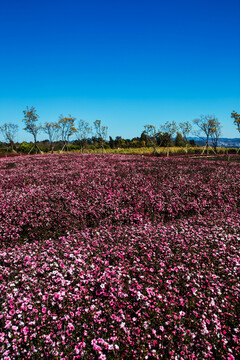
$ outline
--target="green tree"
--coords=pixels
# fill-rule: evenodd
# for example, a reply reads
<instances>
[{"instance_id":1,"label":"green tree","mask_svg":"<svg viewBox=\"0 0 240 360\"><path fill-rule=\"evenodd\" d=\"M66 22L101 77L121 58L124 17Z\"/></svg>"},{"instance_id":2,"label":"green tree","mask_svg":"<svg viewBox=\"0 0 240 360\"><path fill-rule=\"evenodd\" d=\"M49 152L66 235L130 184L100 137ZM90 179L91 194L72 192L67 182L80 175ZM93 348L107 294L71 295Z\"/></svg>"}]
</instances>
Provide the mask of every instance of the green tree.
<instances>
[{"instance_id":1,"label":"green tree","mask_svg":"<svg viewBox=\"0 0 240 360\"><path fill-rule=\"evenodd\" d=\"M196 145L196 143L194 139L190 139L189 142L190 146L195 147Z\"/></svg>"},{"instance_id":2,"label":"green tree","mask_svg":"<svg viewBox=\"0 0 240 360\"><path fill-rule=\"evenodd\" d=\"M177 147L183 147L187 144L186 143L181 133L177 132L177 133L176 137L174 141L174 145Z\"/></svg>"},{"instance_id":3,"label":"green tree","mask_svg":"<svg viewBox=\"0 0 240 360\"><path fill-rule=\"evenodd\" d=\"M111 149L114 149L115 147L115 141L111 138L113 137L109 136L109 145Z\"/></svg>"},{"instance_id":4,"label":"green tree","mask_svg":"<svg viewBox=\"0 0 240 360\"><path fill-rule=\"evenodd\" d=\"M29 154L31 153L34 148L37 152L41 152L41 151L37 145L37 136L39 132L40 132L42 128L41 125L37 125L39 119L39 115L37 113L35 108L33 107L32 106L29 110L28 106L27 109L23 111L24 115L23 121L25 124L25 128L23 129L32 134L34 138L34 144L32 148L30 149Z\"/></svg>"}]
</instances>

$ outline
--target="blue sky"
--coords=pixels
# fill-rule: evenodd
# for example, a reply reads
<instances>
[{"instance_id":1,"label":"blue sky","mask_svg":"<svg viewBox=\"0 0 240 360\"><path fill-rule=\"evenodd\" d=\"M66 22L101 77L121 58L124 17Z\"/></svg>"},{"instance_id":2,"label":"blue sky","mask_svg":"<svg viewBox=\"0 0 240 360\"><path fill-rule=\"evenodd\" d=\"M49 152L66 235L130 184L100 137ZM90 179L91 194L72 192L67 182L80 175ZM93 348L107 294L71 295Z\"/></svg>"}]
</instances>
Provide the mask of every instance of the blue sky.
<instances>
[{"instance_id":1,"label":"blue sky","mask_svg":"<svg viewBox=\"0 0 240 360\"><path fill-rule=\"evenodd\" d=\"M213 114L218 118L223 127L222 132L224 137L240 137L229 114L234 110L240 112L240 0L201 0L135 1L131 0L99 1L86 0L50 1L9 1L0 2L0 123L13 122L19 125L18 141L32 139L23 129L23 110L28 106L35 106L42 122L58 120L60 114L66 115L71 114L78 119L82 118L91 123L97 119L102 119L102 124L109 127L108 135L129 138L140 136L145 124L152 124L157 127L167 121L191 121L200 115Z\"/></svg>"}]
</instances>

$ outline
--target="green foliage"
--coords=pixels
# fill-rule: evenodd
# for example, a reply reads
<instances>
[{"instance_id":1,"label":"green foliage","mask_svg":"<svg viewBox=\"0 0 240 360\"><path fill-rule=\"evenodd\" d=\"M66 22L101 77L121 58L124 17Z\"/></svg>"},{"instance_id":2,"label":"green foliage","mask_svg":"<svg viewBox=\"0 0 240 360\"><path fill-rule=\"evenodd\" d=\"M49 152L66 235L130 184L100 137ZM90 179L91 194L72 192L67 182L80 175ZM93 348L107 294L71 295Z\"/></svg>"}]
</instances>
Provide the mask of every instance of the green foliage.
<instances>
[{"instance_id":1,"label":"green foliage","mask_svg":"<svg viewBox=\"0 0 240 360\"><path fill-rule=\"evenodd\" d=\"M196 143L194 139L190 139L189 142L189 143L191 147L195 147L196 145Z\"/></svg>"},{"instance_id":2,"label":"green foliage","mask_svg":"<svg viewBox=\"0 0 240 360\"><path fill-rule=\"evenodd\" d=\"M174 145L178 147L183 147L187 144L186 143L182 135L181 135L178 131L175 139L174 144Z\"/></svg>"},{"instance_id":3,"label":"green foliage","mask_svg":"<svg viewBox=\"0 0 240 360\"><path fill-rule=\"evenodd\" d=\"M68 148L71 152L71 150L80 150L81 149L79 145L70 143L68 144Z\"/></svg>"},{"instance_id":4,"label":"green foliage","mask_svg":"<svg viewBox=\"0 0 240 360\"><path fill-rule=\"evenodd\" d=\"M110 143L105 143L104 146L105 149L111 149L110 145L108 144Z\"/></svg>"},{"instance_id":5,"label":"green foliage","mask_svg":"<svg viewBox=\"0 0 240 360\"><path fill-rule=\"evenodd\" d=\"M158 146L163 147L167 147L175 145L173 143L173 142L171 134L166 132L159 132L157 138L157 142Z\"/></svg>"},{"instance_id":6,"label":"green foliage","mask_svg":"<svg viewBox=\"0 0 240 360\"><path fill-rule=\"evenodd\" d=\"M33 144L32 143L22 142L18 147L18 149L17 147L18 152L25 153L29 153L31 149L33 146Z\"/></svg>"}]
</instances>

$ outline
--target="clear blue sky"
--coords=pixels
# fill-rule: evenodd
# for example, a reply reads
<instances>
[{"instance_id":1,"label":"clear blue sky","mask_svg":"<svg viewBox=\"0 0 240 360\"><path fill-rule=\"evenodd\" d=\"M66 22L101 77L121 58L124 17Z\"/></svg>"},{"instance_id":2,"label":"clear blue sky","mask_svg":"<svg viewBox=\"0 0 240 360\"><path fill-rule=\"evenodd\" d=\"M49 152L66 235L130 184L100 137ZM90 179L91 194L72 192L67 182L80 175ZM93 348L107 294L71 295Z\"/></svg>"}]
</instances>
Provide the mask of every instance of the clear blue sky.
<instances>
[{"instance_id":1,"label":"clear blue sky","mask_svg":"<svg viewBox=\"0 0 240 360\"><path fill-rule=\"evenodd\" d=\"M91 123L97 119L101 119L103 125L109 126L109 135L130 138L140 135L145 124L153 124L157 127L167 121L191 121L202 114L215 114L223 126L223 137L240 137L229 115L234 110L240 112L240 0L158 0L133 0L73 1L52 0L10 1L1 1L0 8L0 122L15 122L23 129L23 110L28 106L34 106L39 114L41 122L58 120L60 114L66 115L71 114L77 118L81 118ZM22 129L18 134L18 141L33 139Z\"/></svg>"}]
</instances>

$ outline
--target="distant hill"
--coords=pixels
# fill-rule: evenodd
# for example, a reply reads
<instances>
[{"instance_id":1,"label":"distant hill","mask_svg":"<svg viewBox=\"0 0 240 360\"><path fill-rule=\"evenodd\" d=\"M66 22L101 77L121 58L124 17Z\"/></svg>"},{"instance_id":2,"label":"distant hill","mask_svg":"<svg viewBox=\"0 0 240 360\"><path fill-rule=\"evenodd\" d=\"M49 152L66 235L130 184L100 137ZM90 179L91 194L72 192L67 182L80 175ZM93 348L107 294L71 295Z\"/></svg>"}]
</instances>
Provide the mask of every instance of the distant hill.
<instances>
[{"instance_id":1,"label":"distant hill","mask_svg":"<svg viewBox=\"0 0 240 360\"><path fill-rule=\"evenodd\" d=\"M240 147L240 139L238 138L219 138L218 142L218 146L223 147ZM205 145L204 141L200 139L197 137L189 137L189 139L193 139L196 143L196 144L200 146L204 146ZM211 144L211 140L210 140L209 144L210 142L210 146Z\"/></svg>"}]
</instances>

